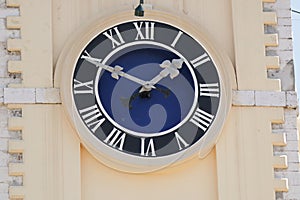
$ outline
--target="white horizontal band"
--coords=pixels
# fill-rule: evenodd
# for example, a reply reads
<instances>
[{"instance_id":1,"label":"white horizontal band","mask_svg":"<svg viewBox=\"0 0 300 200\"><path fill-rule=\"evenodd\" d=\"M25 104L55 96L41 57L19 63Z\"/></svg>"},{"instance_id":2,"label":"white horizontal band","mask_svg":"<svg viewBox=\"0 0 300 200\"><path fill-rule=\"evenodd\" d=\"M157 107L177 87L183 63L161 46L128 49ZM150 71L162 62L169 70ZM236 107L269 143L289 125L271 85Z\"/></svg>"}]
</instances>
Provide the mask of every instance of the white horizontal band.
<instances>
[{"instance_id":1,"label":"white horizontal band","mask_svg":"<svg viewBox=\"0 0 300 200\"><path fill-rule=\"evenodd\" d=\"M233 90L232 105L235 106L256 106L277 107L281 107L296 108L298 100L297 99L297 95L295 91L278 91L280 92L272 91L255 91L253 90L241 91ZM60 93L59 88L4 88L1 90L0 88L0 103L9 104L60 104L61 102Z\"/></svg>"}]
</instances>

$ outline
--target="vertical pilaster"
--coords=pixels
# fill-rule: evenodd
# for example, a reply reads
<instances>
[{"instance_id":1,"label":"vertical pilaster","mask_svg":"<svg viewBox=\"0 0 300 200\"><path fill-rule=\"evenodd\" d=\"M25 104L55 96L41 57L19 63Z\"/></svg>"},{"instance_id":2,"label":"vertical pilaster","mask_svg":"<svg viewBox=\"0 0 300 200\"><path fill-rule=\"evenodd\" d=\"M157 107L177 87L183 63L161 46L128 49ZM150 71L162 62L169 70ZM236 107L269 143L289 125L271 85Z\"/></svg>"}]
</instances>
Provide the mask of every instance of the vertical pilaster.
<instances>
[{"instance_id":1,"label":"vertical pilaster","mask_svg":"<svg viewBox=\"0 0 300 200\"><path fill-rule=\"evenodd\" d=\"M216 146L218 182L219 196L219 200L237 200L260 199L275 199L275 192L274 187L284 188L283 185L285 184L284 180L274 180L273 166L284 165L285 161L284 158L273 158L273 143L275 140L271 128L271 123L283 123L283 108L245 107L233 107L224 130L227 134L222 136ZM282 143L281 138L278 135L276 141Z\"/></svg>"},{"instance_id":2,"label":"vertical pilaster","mask_svg":"<svg viewBox=\"0 0 300 200\"><path fill-rule=\"evenodd\" d=\"M262 1L236 0L232 0L233 35L234 39L235 57L236 70L238 86L238 90L280 90L280 82L277 80L272 80L267 78L267 67L273 66L278 67L277 58L275 57L270 58L265 56L265 46L277 46L277 35L264 35L264 23L274 23L274 13L263 13Z\"/></svg>"},{"instance_id":3,"label":"vertical pilaster","mask_svg":"<svg viewBox=\"0 0 300 200\"><path fill-rule=\"evenodd\" d=\"M283 96L284 92L279 92L282 88L279 80L269 79L267 70L280 70L280 61L279 56L267 53L265 49L272 48L276 48L279 44L279 38L277 33L270 33L264 27L277 25L277 17L276 12L263 9L264 2L272 3L276 0L249 1L243 0L232 0L233 33L234 39L236 72L237 76L238 90L245 90L242 96L245 101L239 103L232 110L235 114L226 127L234 126L233 131L228 131L227 136L222 136L216 147L217 157L219 188L219 196L220 200L231 199L241 200L248 199L276 199L275 192L288 191L288 180L283 177L274 176L274 171L288 168L288 158L284 155L274 155L273 148L281 147L287 144L285 132L274 132L273 127L280 126L284 123L288 123L289 119L284 119L284 110L288 103L282 103L288 100ZM249 94L253 94L252 104L249 100ZM233 120L234 124L230 125ZM260 121L257 120L258 116Z\"/></svg>"},{"instance_id":4,"label":"vertical pilaster","mask_svg":"<svg viewBox=\"0 0 300 200\"><path fill-rule=\"evenodd\" d=\"M12 52L16 51L21 53L21 61L8 61L8 69L10 73L22 73L22 84L10 85L12 87L53 87L53 82L52 39L52 1L46 0L39 1L35 0L29 2L18 0L7 0L7 7L19 7L21 15L16 17L11 17L7 18L7 28L12 29L21 29L21 39L8 39L7 44L7 49Z\"/></svg>"},{"instance_id":5,"label":"vertical pilaster","mask_svg":"<svg viewBox=\"0 0 300 200\"><path fill-rule=\"evenodd\" d=\"M23 186L13 186L9 188L9 194L11 199L17 198L27 200L33 199L56 200L64 200L69 199L76 200L80 200L81 196L80 173L80 143L76 136L72 134L69 125L62 123L64 117L61 105L22 105L22 117L9 118L9 130L22 130L22 140L10 140L9 145L9 153L14 154L22 154L22 163L9 163L9 175L14 176L23 176Z\"/></svg>"},{"instance_id":6,"label":"vertical pilaster","mask_svg":"<svg viewBox=\"0 0 300 200\"><path fill-rule=\"evenodd\" d=\"M27 105L24 104L16 106L21 110L22 116L18 117L10 117L8 121L8 129L11 131L17 131L21 132L21 138L18 140L10 140L8 150L11 155L19 155L21 158L19 163L11 162L9 165L9 175L13 177L22 177L22 185L10 186L9 191L9 199L29 199L62 200L69 195L64 193L69 186L64 184L70 184L69 180L72 180L74 190L80 192L80 188L75 183L79 183L78 179L80 166L79 161L80 155L79 151L80 147L79 142L77 142L77 151L73 148L67 148L63 145L66 135L64 131L70 132L65 124L61 124L62 118L62 110L60 105L46 105L47 101L43 101L45 98L49 100L42 92L53 87L53 59L52 36L52 1L46 0L39 1L39 0L26 1L18 0L6 0L7 7L14 7L18 8L20 12L20 16L9 16L6 20L6 25L7 29L15 30L20 30L20 37L7 39L7 50L20 56L20 60L9 60L7 66L7 70L9 74L18 74L22 79L21 83L14 84L9 84L7 89L13 89L12 86L21 91L21 95L14 94L12 97L17 100L20 97L27 100ZM75 166L67 170L64 161L68 161ZM11 104L7 101L9 109L15 109L16 104ZM32 92L36 97L25 94L27 90ZM71 149L77 157L69 154ZM42 88L35 91L29 88ZM65 154L69 159L62 160ZM72 178L68 179L64 176L67 175ZM74 158L72 163L69 158ZM4 92L7 98L8 92ZM76 173L69 175L76 170ZM81 197L75 192L78 198ZM43 103L44 105L40 105L37 103Z\"/></svg>"}]
</instances>

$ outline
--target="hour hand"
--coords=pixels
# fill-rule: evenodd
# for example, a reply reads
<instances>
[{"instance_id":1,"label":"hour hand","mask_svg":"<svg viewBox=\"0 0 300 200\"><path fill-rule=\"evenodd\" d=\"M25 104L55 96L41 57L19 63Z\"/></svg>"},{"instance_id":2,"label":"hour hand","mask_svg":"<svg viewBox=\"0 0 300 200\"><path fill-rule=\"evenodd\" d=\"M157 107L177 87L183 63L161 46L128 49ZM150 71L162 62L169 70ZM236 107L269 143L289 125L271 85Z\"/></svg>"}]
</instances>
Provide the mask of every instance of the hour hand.
<instances>
[{"instance_id":1,"label":"hour hand","mask_svg":"<svg viewBox=\"0 0 300 200\"><path fill-rule=\"evenodd\" d=\"M166 77L170 75L170 78L173 79L179 75L180 74L179 69L182 68L182 65L184 61L181 57L180 59L173 59L171 63L169 60L164 61L161 65L160 63L160 67L164 69L156 76L151 80L149 81L151 85L155 85L156 84L161 80Z\"/></svg>"}]
</instances>

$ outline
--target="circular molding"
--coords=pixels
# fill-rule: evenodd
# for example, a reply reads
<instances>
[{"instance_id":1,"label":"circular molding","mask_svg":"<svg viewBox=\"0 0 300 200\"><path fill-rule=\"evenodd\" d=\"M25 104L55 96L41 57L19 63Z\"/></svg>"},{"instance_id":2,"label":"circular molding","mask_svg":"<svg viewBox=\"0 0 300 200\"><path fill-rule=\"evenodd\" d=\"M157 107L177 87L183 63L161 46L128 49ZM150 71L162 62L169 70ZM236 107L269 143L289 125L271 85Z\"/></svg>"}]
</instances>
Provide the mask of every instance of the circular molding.
<instances>
[{"instance_id":1,"label":"circular molding","mask_svg":"<svg viewBox=\"0 0 300 200\"><path fill-rule=\"evenodd\" d=\"M81 29L74 33L72 38L70 38L60 55L56 66L55 83L60 89L64 109L65 109L71 123L77 132L80 139L83 144L93 156L109 167L126 172L137 173L142 173L154 171L165 167L171 164L178 163L199 153L199 157L204 157L209 153L216 143L226 119L228 113L231 106L231 90L236 87L233 67L228 57L219 50L216 49L212 43L207 37L208 34L203 33L196 27L191 24L186 20L170 14L158 11L147 11L145 18L138 18L134 17L132 11L116 14L104 18L100 17ZM209 134L206 133L200 140L186 151L179 152L166 157L162 157L153 159L139 157L138 161L134 156L119 152L112 151L107 145L100 145L93 135L89 134L79 134L79 133L88 131L86 127L73 122L82 121L77 113L71 93L72 88L72 74L78 58L86 45L102 31L120 23L131 21L137 21L140 20L152 20L166 23L185 31L200 43L210 55L218 69L222 93L218 113L212 127L210 127Z\"/></svg>"}]
</instances>

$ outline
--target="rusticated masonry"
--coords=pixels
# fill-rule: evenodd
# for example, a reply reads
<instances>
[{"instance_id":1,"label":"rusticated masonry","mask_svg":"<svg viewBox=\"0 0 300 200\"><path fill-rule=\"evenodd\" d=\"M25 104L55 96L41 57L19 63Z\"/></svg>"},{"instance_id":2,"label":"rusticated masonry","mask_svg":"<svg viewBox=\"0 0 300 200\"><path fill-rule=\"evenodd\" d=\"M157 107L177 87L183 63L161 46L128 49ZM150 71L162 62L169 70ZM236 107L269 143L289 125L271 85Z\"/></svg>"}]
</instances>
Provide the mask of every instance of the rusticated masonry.
<instances>
[{"instance_id":1,"label":"rusticated masonry","mask_svg":"<svg viewBox=\"0 0 300 200\"><path fill-rule=\"evenodd\" d=\"M300 187L299 156L299 150L298 141L299 139L297 127L297 115L298 117L297 96L295 90L294 70L293 59L291 12L291 5L290 0L273 0L271 1L265 1L264 5L265 23L264 22L266 38L266 55L269 60L272 61L268 66L268 77L282 80L281 81L281 91L286 94L286 106L284 106L284 124L272 124L272 128L274 139L274 176L275 177L274 188L276 192L276 200L300 200ZM270 102L277 97L273 97Z\"/></svg>"},{"instance_id":2,"label":"rusticated masonry","mask_svg":"<svg viewBox=\"0 0 300 200\"><path fill-rule=\"evenodd\" d=\"M1 0L0 3L0 200L7 200L13 196L9 196L9 191L23 186L23 180L21 172L17 173L13 173L12 169L23 162L23 158L22 151L11 151L9 144L12 141L21 141L22 137L22 131L19 129L13 129L9 128L10 120L13 119L20 119L22 115L22 110L16 107L14 108L3 105L4 95L4 88L11 84L21 84L21 73L10 73L7 68L8 68L7 63L12 62L18 62L21 58L20 52L12 52L7 50L7 40L12 39L20 39L20 31L16 29L11 29L7 28L7 18L19 16L19 8L7 7L5 1Z\"/></svg>"},{"instance_id":3,"label":"rusticated masonry","mask_svg":"<svg viewBox=\"0 0 300 200\"><path fill-rule=\"evenodd\" d=\"M24 103L32 103L32 94L34 94L34 103L45 102L53 100L48 98L49 94L57 99L56 95L52 95L53 91L38 89L33 90L27 87L38 87L51 88L53 84L52 80L53 72L52 58L51 21L51 1L46 2L36 1L30 3L20 0L7 0L1 2L1 7L3 15L3 30L0 35L3 37L3 44L6 49L0 52L6 52L5 61L1 63L3 74L5 74L3 80L6 81L1 90L2 102L7 106L2 108L7 111L6 126L7 132L15 137L7 138L6 143L7 160L6 162L7 176L13 181L6 181L7 190L3 190L3 198L0 200L13 199L22 199L31 198L30 194L25 191L30 184L24 175L34 164L30 162L30 156L36 156L30 152L30 155L25 153L26 146L34 137L28 129L25 130L24 119L27 115L24 109ZM42 59L44 62L36 63L37 57ZM6 102L10 97L12 101ZM21 104L17 104L18 100Z\"/></svg>"}]
</instances>

